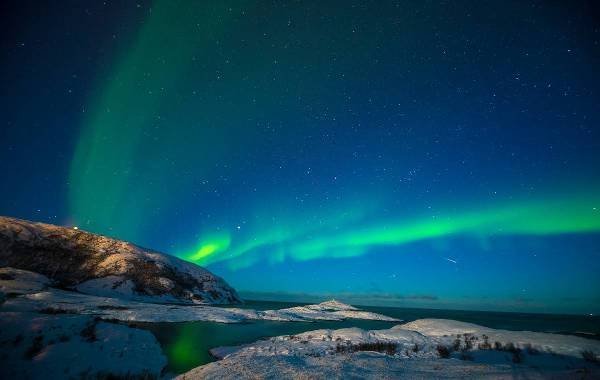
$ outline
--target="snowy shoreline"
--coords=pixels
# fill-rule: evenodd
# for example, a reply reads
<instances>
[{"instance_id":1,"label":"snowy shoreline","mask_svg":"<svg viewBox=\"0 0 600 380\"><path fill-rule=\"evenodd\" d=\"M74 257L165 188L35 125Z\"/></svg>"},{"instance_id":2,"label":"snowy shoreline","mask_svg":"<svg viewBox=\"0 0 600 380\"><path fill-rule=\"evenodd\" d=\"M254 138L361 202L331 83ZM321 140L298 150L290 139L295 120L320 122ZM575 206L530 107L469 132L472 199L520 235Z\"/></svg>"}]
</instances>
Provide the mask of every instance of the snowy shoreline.
<instances>
[{"instance_id":1,"label":"snowy shoreline","mask_svg":"<svg viewBox=\"0 0 600 380\"><path fill-rule=\"evenodd\" d=\"M149 303L120 298L102 297L52 287L53 283L44 275L28 271L5 267L0 269L0 378L93 378L110 376L161 378L167 361L159 343L151 332L133 326L127 322L176 322L207 321L221 323L241 323L256 320L291 322L338 321L349 319L361 319L392 322L398 322L397 319L365 311L334 301L277 310L257 310L199 305L184 305Z\"/></svg>"},{"instance_id":2,"label":"snowy shoreline","mask_svg":"<svg viewBox=\"0 0 600 380\"><path fill-rule=\"evenodd\" d=\"M357 328L309 331L295 335L284 335L233 347L214 347L209 352L221 360L198 367L179 375L179 379L280 378L283 373L286 378L466 378L545 378L600 377L597 355L600 351L600 341L569 335L492 329L468 323L439 319L422 319L403 324L399 320L383 315L364 311L337 301L273 310L258 310L198 305L159 304L85 294L79 292L54 288L49 278L36 273L10 268L0 268L0 377L13 378L17 377L34 378L58 377L145 376L152 378L171 378L164 371L168 360L152 332L134 327L126 322L164 322L209 321L223 323L241 323L261 320L291 322L358 320L388 321L393 328L379 330L364 330Z\"/></svg>"},{"instance_id":3,"label":"snowy shoreline","mask_svg":"<svg viewBox=\"0 0 600 380\"><path fill-rule=\"evenodd\" d=\"M20 312L45 311L53 310L57 313L72 313L92 315L108 320L116 320L130 322L171 322L208 321L224 323L238 323L252 320L293 321L309 322L323 320L338 321L346 319L358 319L397 322L400 320L383 315L360 310L336 301L329 301L318 304L294 307L277 310L260 310L200 305L184 305L141 302L118 298L96 296L53 288L49 279L41 274L11 268L0 268L0 275L12 280L0 280L0 291L13 295L2 304L2 311Z\"/></svg>"},{"instance_id":4,"label":"snowy shoreline","mask_svg":"<svg viewBox=\"0 0 600 380\"><path fill-rule=\"evenodd\" d=\"M579 337L535 332L498 330L458 321L435 319L422 319L383 330L364 330L356 328L333 330L316 330L294 335L285 335L234 347L219 347L211 350L212 354L222 360L198 367L177 377L181 379L262 378L276 378L282 374L289 378L422 378L567 378L586 376L593 378L600 376L600 368L597 363L585 360L582 353L596 353L600 351L600 342Z\"/></svg>"}]
</instances>

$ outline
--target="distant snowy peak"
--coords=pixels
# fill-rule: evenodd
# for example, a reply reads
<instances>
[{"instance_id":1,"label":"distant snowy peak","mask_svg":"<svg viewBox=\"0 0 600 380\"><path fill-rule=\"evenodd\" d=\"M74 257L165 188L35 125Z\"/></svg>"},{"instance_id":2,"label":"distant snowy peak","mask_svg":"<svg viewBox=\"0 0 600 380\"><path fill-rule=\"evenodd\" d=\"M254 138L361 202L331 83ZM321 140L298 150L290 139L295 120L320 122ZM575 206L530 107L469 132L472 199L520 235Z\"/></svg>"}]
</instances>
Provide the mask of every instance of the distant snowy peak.
<instances>
[{"instance_id":1,"label":"distant snowy peak","mask_svg":"<svg viewBox=\"0 0 600 380\"><path fill-rule=\"evenodd\" d=\"M320 304L306 306L312 310L325 311L354 311L358 310L357 308L347 304L332 299L332 300L319 303Z\"/></svg>"},{"instance_id":2,"label":"distant snowy peak","mask_svg":"<svg viewBox=\"0 0 600 380\"><path fill-rule=\"evenodd\" d=\"M81 292L94 295L114 297L143 301L206 304L223 304L240 302L239 296L223 279L196 265L168 255L144 249L133 244L80 230L4 217L0 217L0 267L11 267L30 271L45 275L58 286L76 289Z\"/></svg>"},{"instance_id":3,"label":"distant snowy peak","mask_svg":"<svg viewBox=\"0 0 600 380\"><path fill-rule=\"evenodd\" d=\"M400 321L394 318L379 314L360 310L352 306L333 300L316 304L300 306L277 310L268 310L264 312L263 319L282 320L286 319L293 320L335 320L352 319L375 320L394 322Z\"/></svg>"}]
</instances>

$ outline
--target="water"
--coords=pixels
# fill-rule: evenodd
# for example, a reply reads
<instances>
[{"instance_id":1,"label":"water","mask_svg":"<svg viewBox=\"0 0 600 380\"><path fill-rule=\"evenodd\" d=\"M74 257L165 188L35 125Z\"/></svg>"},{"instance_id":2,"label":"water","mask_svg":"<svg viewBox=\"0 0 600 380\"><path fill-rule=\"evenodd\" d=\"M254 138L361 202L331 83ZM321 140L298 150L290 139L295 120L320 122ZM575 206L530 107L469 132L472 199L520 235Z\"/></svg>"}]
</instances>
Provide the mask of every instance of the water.
<instances>
[{"instance_id":1,"label":"water","mask_svg":"<svg viewBox=\"0 0 600 380\"><path fill-rule=\"evenodd\" d=\"M383 329L392 327L397 323L378 321L349 320L343 321L297 322L257 321L238 324L226 324L210 322L160 323L147 323L138 325L154 333L168 358L167 372L180 373L215 360L209 353L209 349L220 346L229 346L250 343L260 339L273 336L293 334L319 329L334 329L350 327L357 327L365 329ZM597 339L600 337L600 317L590 317L584 316L514 313L444 310L399 308L377 307L360 307L362 309L398 318L406 322L423 318L444 318L473 323L497 329L520 330L575 334ZM249 301L241 307L259 310L277 309L301 305L296 303Z\"/></svg>"}]
</instances>

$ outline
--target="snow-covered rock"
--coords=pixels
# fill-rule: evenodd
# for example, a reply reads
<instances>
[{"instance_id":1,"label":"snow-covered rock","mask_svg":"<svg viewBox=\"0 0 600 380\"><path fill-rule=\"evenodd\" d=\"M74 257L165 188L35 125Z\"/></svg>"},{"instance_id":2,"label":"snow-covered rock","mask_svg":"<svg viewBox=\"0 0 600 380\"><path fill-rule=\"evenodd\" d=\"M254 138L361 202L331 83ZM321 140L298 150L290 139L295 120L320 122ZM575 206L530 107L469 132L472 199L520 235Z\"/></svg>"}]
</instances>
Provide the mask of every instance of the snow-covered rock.
<instances>
[{"instance_id":1,"label":"snow-covered rock","mask_svg":"<svg viewBox=\"0 0 600 380\"><path fill-rule=\"evenodd\" d=\"M381 330L364 330L357 328L315 330L291 336L280 336L236 347L219 347L211 349L211 353L222 360L194 369L180 378L280 378L284 373L286 378L502 378L571 378L582 373L591 378L600 377L599 366L582 360L582 352L600 353L600 341L564 335L492 329L468 323L437 319L423 319ZM0 378L109 377L113 375L131 377L157 376L167 362L150 332L133 329L125 324L106 323L102 320L158 322L207 321L234 323L253 320L308 321L352 318L396 321L386 316L362 311L352 306L333 301L312 305L265 311L202 305L160 304L136 301L122 297L103 297L52 287L55 283L46 276L15 268L0 268L0 295L8 295L0 304ZM447 351L448 359L441 358L441 349Z\"/></svg>"},{"instance_id":2,"label":"snow-covered rock","mask_svg":"<svg viewBox=\"0 0 600 380\"><path fill-rule=\"evenodd\" d=\"M7 294L16 295L27 294L41 291L47 288L51 281L45 276L25 270L21 270L9 267L0 268L0 292Z\"/></svg>"},{"instance_id":3,"label":"snow-covered rock","mask_svg":"<svg viewBox=\"0 0 600 380\"><path fill-rule=\"evenodd\" d=\"M582 351L600 352L600 342L572 336L553 334L496 330L456 321L424 319L382 330L364 330L357 328L330 330L317 330L291 336L280 336L236 347L220 347L212 349L211 353L222 360L199 367L181 375L178 379L269 378L337 379L354 378L462 379L467 378L526 378L531 379L587 377L596 379L600 374L600 369L597 364L586 362L581 355ZM496 350L486 344L493 338L499 345ZM449 357L444 359L439 352L447 348Z\"/></svg>"},{"instance_id":4,"label":"snow-covered rock","mask_svg":"<svg viewBox=\"0 0 600 380\"><path fill-rule=\"evenodd\" d=\"M313 310L324 311L354 311L358 310L357 308L332 299L332 300L322 302L318 304L314 305L308 305L307 307Z\"/></svg>"},{"instance_id":5,"label":"snow-covered rock","mask_svg":"<svg viewBox=\"0 0 600 380\"><path fill-rule=\"evenodd\" d=\"M383 315L360 310L352 306L335 301L327 301L320 304L301 306L276 310L270 310L263 312L261 319L274 320L322 320L337 321L347 319L379 320L384 321L398 321L397 319Z\"/></svg>"},{"instance_id":6,"label":"snow-covered rock","mask_svg":"<svg viewBox=\"0 0 600 380\"><path fill-rule=\"evenodd\" d=\"M497 341L504 346L509 343L521 348L530 346L538 351L574 357L579 357L582 351L587 350L600 353L600 341L565 335L525 331L513 331L488 328L474 324L452 320L436 319L422 319L404 324L402 328L418 332L437 341L449 344L456 340L459 335L464 338L466 336L474 337L477 344L483 343L484 335L491 346Z\"/></svg>"},{"instance_id":7,"label":"snow-covered rock","mask_svg":"<svg viewBox=\"0 0 600 380\"><path fill-rule=\"evenodd\" d=\"M3 273L11 273L12 280L0 281L0 289L10 289L16 296L5 301L0 307L0 311L25 312L37 312L51 308L59 309L65 312L94 315L106 319L114 319L123 321L152 322L166 322L211 321L225 323L237 323L250 320L302 321L360 319L388 321L399 321L383 315L358 310L351 306L340 303L338 308L327 311L327 303L277 310L270 310L264 311L248 309L199 305L184 305L162 304L135 301L119 298L97 296L59 289L48 286L48 280L43 276L26 271L3 267L0 271L0 279ZM20 292L14 292L18 288Z\"/></svg>"},{"instance_id":8,"label":"snow-covered rock","mask_svg":"<svg viewBox=\"0 0 600 380\"><path fill-rule=\"evenodd\" d=\"M122 298L139 301L208 304L218 304L235 303L240 301L236 292L225 281L199 266L168 255L144 249L130 243L74 229L4 217L0 217L0 267L11 267L37 273L45 276L60 287L74 288L81 292L93 295Z\"/></svg>"},{"instance_id":9,"label":"snow-covered rock","mask_svg":"<svg viewBox=\"0 0 600 380\"><path fill-rule=\"evenodd\" d=\"M122 325L103 322L88 316L61 314L52 315L46 314L1 312L0 317L0 379L50 379L73 378L147 378L158 378L167 362L159 344L150 332Z\"/></svg>"}]
</instances>

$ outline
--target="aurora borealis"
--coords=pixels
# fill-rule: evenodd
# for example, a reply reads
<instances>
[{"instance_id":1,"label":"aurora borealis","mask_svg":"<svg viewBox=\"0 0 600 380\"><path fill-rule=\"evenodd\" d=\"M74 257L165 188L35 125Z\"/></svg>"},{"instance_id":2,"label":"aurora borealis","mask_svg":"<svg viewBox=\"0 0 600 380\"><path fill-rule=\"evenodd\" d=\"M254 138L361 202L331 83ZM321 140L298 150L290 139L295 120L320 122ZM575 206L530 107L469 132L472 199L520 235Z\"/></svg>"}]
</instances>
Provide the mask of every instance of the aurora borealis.
<instances>
[{"instance_id":1,"label":"aurora borealis","mask_svg":"<svg viewBox=\"0 0 600 380\"><path fill-rule=\"evenodd\" d=\"M539 2L446 3L353 1L340 3L248 1L198 2L155 0L126 4L69 2L68 12L26 1L3 4L9 31L2 38L2 127L0 135L1 214L67 225L127 240L193 261L220 275L245 295L275 294L284 297L336 296L414 306L583 313L600 313L600 85L600 27L596 6L586 1L547 4Z\"/></svg>"},{"instance_id":2,"label":"aurora borealis","mask_svg":"<svg viewBox=\"0 0 600 380\"><path fill-rule=\"evenodd\" d=\"M570 201L556 202L550 200L542 203L518 207L510 205L499 209L446 216L436 216L403 224L390 223L372 227L350 228L342 233L330 232L323 237L296 235L291 233L275 234L262 240L254 239L248 244L241 244L239 248L230 250L230 237L223 236L206 239L194 253L184 257L189 260L204 265L217 261L232 261L232 268L238 267L237 261L240 256L249 255L253 252L263 252L268 258L274 252L283 257L288 251L290 257L297 260L311 260L327 257L349 257L366 253L369 247L380 245L395 246L418 241L459 234L502 235L545 235L577 233L594 233L600 231L600 219L597 208L589 206L598 203L598 197L589 197L577 202ZM283 245L280 247L264 247L270 245Z\"/></svg>"}]
</instances>

